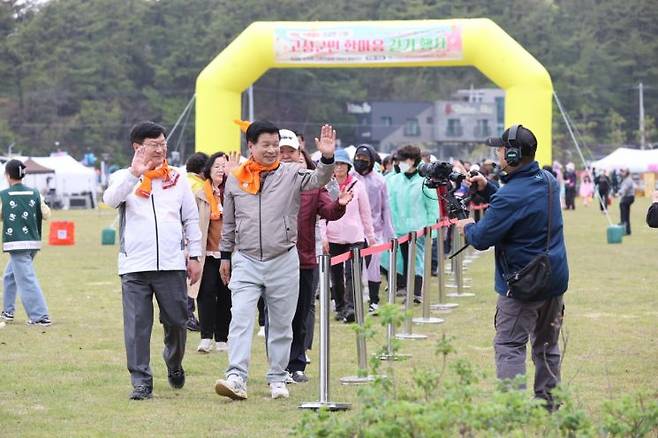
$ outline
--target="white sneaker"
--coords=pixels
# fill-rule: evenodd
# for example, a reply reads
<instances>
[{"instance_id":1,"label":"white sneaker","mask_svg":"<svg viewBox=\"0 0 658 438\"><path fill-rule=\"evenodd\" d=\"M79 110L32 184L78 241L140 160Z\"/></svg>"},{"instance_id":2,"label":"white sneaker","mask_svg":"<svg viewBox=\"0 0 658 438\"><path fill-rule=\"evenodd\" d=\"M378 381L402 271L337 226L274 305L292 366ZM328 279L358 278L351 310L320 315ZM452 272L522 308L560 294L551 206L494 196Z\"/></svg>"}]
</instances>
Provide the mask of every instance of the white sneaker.
<instances>
[{"instance_id":1,"label":"white sneaker","mask_svg":"<svg viewBox=\"0 0 658 438\"><path fill-rule=\"evenodd\" d=\"M224 352L229 350L228 343L226 342L216 342L216 351L220 352Z\"/></svg>"},{"instance_id":2,"label":"white sneaker","mask_svg":"<svg viewBox=\"0 0 658 438\"><path fill-rule=\"evenodd\" d=\"M269 384L271 388L272 399L287 398L289 397L289 392L284 382L273 382Z\"/></svg>"},{"instance_id":3,"label":"white sneaker","mask_svg":"<svg viewBox=\"0 0 658 438\"><path fill-rule=\"evenodd\" d=\"M201 353L209 353L212 351L213 347L213 342L215 342L211 339L205 338L207 339L202 339L200 343L197 348L197 351Z\"/></svg>"},{"instance_id":4,"label":"white sneaker","mask_svg":"<svg viewBox=\"0 0 658 438\"><path fill-rule=\"evenodd\" d=\"M247 399L247 384L238 376L233 374L228 376L226 380L222 379L217 380L215 386L215 390L218 395L228 397L234 400L243 400Z\"/></svg>"},{"instance_id":5,"label":"white sneaker","mask_svg":"<svg viewBox=\"0 0 658 438\"><path fill-rule=\"evenodd\" d=\"M369 308L368 310L370 315L375 315L378 313L378 309L379 307L377 303L371 303L369 304Z\"/></svg>"},{"instance_id":6,"label":"white sneaker","mask_svg":"<svg viewBox=\"0 0 658 438\"><path fill-rule=\"evenodd\" d=\"M265 328L264 326L260 327L257 335L257 336L261 337L265 337Z\"/></svg>"}]
</instances>

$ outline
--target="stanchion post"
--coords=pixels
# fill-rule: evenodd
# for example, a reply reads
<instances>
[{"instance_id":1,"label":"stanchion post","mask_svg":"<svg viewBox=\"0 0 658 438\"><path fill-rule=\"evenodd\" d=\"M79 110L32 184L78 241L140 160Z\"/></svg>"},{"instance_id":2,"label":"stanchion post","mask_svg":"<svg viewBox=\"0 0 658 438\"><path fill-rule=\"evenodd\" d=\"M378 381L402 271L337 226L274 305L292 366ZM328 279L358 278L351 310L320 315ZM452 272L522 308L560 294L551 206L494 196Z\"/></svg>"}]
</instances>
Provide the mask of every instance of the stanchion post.
<instances>
[{"instance_id":1,"label":"stanchion post","mask_svg":"<svg viewBox=\"0 0 658 438\"><path fill-rule=\"evenodd\" d=\"M391 239L391 251L389 260L388 279L388 304L393 305L395 302L397 279L397 255L398 243L396 239ZM409 357L412 355L406 354L394 353L392 344L395 337L395 328L393 324L389 322L387 325L387 341L386 352L378 357L381 360L397 360Z\"/></svg>"},{"instance_id":2,"label":"stanchion post","mask_svg":"<svg viewBox=\"0 0 658 438\"><path fill-rule=\"evenodd\" d=\"M446 274L445 263L445 247L444 245L447 233L447 228L444 226L440 226L437 231L438 231L437 246L438 244L438 272L437 270L438 277L439 303L430 307L434 310L445 311L449 311L459 306L457 303L446 303L446 293L445 278Z\"/></svg>"},{"instance_id":3,"label":"stanchion post","mask_svg":"<svg viewBox=\"0 0 658 438\"><path fill-rule=\"evenodd\" d=\"M423 263L424 261L423 272L422 299L422 317L413 319L413 323L424 324L439 324L444 322L443 319L430 316L430 289L432 253L433 244L432 237L432 227L428 226L424 228L425 241Z\"/></svg>"},{"instance_id":4,"label":"stanchion post","mask_svg":"<svg viewBox=\"0 0 658 438\"><path fill-rule=\"evenodd\" d=\"M463 263L463 252L452 259L455 261L455 277L457 292L447 294L448 297L472 297L476 295L472 293L466 293L464 292ZM455 227L454 231L455 237L456 235L455 242L458 250L463 245L463 241L462 236Z\"/></svg>"},{"instance_id":5,"label":"stanchion post","mask_svg":"<svg viewBox=\"0 0 658 438\"><path fill-rule=\"evenodd\" d=\"M320 335L319 366L319 401L315 402L305 402L298 407L304 409L315 409L326 408L331 411L336 411L347 410L351 408L350 403L339 403L330 401L329 397L330 389L329 381L330 373L330 327L329 323L330 319L329 311L330 307L329 279L331 262L329 255L324 254L319 257L320 261L320 304L319 308L320 316Z\"/></svg>"},{"instance_id":6,"label":"stanchion post","mask_svg":"<svg viewBox=\"0 0 658 438\"><path fill-rule=\"evenodd\" d=\"M359 371L365 371L366 375L362 376L354 376L344 377L340 379L341 383L347 385L368 383L374 381L375 377L367 374L368 369L366 339L363 330L365 322L365 315L361 277L362 275L362 261L359 248L352 248L352 281L354 289L354 293L355 319L361 330L357 332L356 338L356 342L358 365Z\"/></svg>"},{"instance_id":7,"label":"stanchion post","mask_svg":"<svg viewBox=\"0 0 658 438\"><path fill-rule=\"evenodd\" d=\"M401 339L412 339L410 340L426 339L427 335L413 333L412 315L415 286L416 249L417 233L414 231L410 233L410 237L407 243L408 247L407 256L407 280L406 285L407 291L406 295L405 310L406 316L404 322L404 331L396 335L396 338Z\"/></svg>"}]
</instances>

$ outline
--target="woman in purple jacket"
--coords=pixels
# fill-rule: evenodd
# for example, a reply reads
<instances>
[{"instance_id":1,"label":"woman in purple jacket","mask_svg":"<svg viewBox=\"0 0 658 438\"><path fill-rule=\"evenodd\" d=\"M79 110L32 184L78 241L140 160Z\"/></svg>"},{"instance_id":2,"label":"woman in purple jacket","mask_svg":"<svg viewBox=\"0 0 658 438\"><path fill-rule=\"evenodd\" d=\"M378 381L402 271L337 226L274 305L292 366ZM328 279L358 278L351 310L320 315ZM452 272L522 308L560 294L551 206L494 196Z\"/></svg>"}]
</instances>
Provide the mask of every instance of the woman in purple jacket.
<instances>
[{"instance_id":1,"label":"woman in purple jacket","mask_svg":"<svg viewBox=\"0 0 658 438\"><path fill-rule=\"evenodd\" d=\"M355 153L354 164L355 176L364 184L368 195L375 238L380 242L387 241L396 236L393 228L386 184L382 175L373 171L377 153L371 145L362 144L357 147ZM380 254L374 254L368 265L367 270L369 297L369 313L376 313L379 302L379 291L381 283L380 262Z\"/></svg>"}]
</instances>

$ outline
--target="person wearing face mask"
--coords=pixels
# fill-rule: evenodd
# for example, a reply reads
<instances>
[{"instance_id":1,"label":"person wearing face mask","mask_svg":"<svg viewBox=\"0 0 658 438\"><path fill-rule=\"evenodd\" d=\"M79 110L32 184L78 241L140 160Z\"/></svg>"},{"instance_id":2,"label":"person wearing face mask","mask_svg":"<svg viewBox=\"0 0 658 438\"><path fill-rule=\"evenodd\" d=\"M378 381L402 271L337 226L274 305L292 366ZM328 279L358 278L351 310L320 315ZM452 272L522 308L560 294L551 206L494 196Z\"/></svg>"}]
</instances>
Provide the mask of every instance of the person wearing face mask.
<instances>
[{"instance_id":1,"label":"person wearing face mask","mask_svg":"<svg viewBox=\"0 0 658 438\"><path fill-rule=\"evenodd\" d=\"M499 294L494 319L494 343L497 377L503 381L526 375L526 345L530 339L532 346L532 359L535 366L534 392L536 398L544 400L549 411L558 408L550 392L560 383L560 364L559 335L564 313L563 295L568 288L569 272L564 238L559 184L553 175L541 169L534 157L537 149L537 141L533 133L523 125L515 125L505 131L501 138L490 138L486 144L495 147L500 162L502 187L498 189L481 175L466 177L489 204L487 212L477 224L471 218L459 221L456 226L471 246L480 251L495 246L495 290ZM539 271L532 268L537 262L547 258L549 263L541 262L550 269ZM526 276L522 273L529 270L537 275Z\"/></svg>"},{"instance_id":2,"label":"person wearing face mask","mask_svg":"<svg viewBox=\"0 0 658 438\"><path fill-rule=\"evenodd\" d=\"M220 259L219 244L222 226L222 203L227 173L237 166L239 160L237 153L228 155L223 152L216 152L208 158L199 174L204 181L194 194L199 213L199 224L202 236L201 241L204 246L204 254L201 260L202 277L200 281L188 287L188 296L197 298L201 340L197 348L199 353L209 353L215 348L218 352L228 351L228 331L231 318L231 292L221 280L219 273Z\"/></svg>"},{"instance_id":3,"label":"person wearing face mask","mask_svg":"<svg viewBox=\"0 0 658 438\"><path fill-rule=\"evenodd\" d=\"M418 146L408 145L402 148L396 153L399 164L400 172L389 177L386 182L389 195L389 202L394 230L397 236L402 236L414 231L421 229L426 226L435 224L439 216L438 202L434 196L426 195L427 191L423 186L424 178L418 174L417 167L421 160L421 151ZM415 275L414 301L420 304L423 278L424 237L419 237L416 244L416 269L415 273L408 272L408 242L399 245L402 268L398 277L400 290L406 286L407 275Z\"/></svg>"},{"instance_id":4,"label":"person wearing face mask","mask_svg":"<svg viewBox=\"0 0 658 438\"><path fill-rule=\"evenodd\" d=\"M373 245L377 241L373 230L370 204L364 184L350 173L352 163L345 149L337 149L335 158L336 162L334 175L341 191L353 191L353 200L348 205L344 215L340 220L328 222L326 226L326 236L323 236L325 251L329 253L332 257L349 251L353 248L364 248L366 244ZM354 290L352 282L352 265L351 260L331 267L332 284L336 306L336 319L348 323L354 322L355 318L354 309Z\"/></svg>"},{"instance_id":5,"label":"person wearing face mask","mask_svg":"<svg viewBox=\"0 0 658 438\"><path fill-rule=\"evenodd\" d=\"M391 240L395 235L392 224L387 188L384 178L374 170L377 154L373 147L367 144L363 144L356 147L354 162L354 174L365 186L369 201L373 227L376 239L381 242ZM381 279L380 264L381 254L374 254L367 267L369 298L369 313L376 313L378 308Z\"/></svg>"}]
</instances>

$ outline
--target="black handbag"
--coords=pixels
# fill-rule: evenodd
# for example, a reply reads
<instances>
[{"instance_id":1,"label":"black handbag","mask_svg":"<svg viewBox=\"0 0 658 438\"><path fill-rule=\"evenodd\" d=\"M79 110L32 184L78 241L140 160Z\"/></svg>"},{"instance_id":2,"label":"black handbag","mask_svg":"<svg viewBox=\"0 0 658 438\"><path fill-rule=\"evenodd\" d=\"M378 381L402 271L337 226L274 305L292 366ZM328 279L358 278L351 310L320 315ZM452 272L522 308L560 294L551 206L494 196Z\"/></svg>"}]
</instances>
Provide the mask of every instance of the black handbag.
<instances>
[{"instance_id":1,"label":"black handbag","mask_svg":"<svg viewBox=\"0 0 658 438\"><path fill-rule=\"evenodd\" d=\"M545 252L536 256L526 265L518 271L504 274L504 278L508 286L508 290L506 296L523 301L537 301L546 290L551 273L551 266L549 258L549 251L551 234L552 216L552 202L553 194L550 177L543 171L545 177L547 181L548 197L548 226ZM502 259L505 271L510 271L506 259L504 252Z\"/></svg>"}]
</instances>

